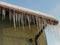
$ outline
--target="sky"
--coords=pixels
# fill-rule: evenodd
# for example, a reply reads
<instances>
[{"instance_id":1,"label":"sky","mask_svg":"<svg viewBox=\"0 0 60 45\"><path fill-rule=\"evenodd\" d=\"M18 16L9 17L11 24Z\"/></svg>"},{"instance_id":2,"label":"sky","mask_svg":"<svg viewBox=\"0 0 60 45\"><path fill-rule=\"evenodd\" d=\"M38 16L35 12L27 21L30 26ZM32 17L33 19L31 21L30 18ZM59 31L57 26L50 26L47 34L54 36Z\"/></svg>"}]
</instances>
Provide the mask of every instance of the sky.
<instances>
[{"instance_id":1,"label":"sky","mask_svg":"<svg viewBox=\"0 0 60 45\"><path fill-rule=\"evenodd\" d=\"M59 20L60 22L60 0L0 0L1 1L7 2L13 4L24 7L30 9L38 11L49 14L56 17L58 21ZM56 33L54 30L55 29L50 29L50 33L49 31L45 31L46 33L46 34L48 45L60 45L60 42L58 38L57 40L58 36L57 38ZM56 30L57 30L57 29L56 28Z\"/></svg>"}]
</instances>

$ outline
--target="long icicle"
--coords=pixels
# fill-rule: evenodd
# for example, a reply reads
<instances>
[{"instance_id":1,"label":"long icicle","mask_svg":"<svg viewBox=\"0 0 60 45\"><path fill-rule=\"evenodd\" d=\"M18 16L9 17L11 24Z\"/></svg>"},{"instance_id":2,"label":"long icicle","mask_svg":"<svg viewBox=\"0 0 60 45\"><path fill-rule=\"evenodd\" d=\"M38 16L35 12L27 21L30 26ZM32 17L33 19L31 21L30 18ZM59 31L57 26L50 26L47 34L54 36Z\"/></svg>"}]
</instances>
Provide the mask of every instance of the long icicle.
<instances>
[{"instance_id":1,"label":"long icicle","mask_svg":"<svg viewBox=\"0 0 60 45\"><path fill-rule=\"evenodd\" d=\"M20 26L20 22L21 16L22 15L18 14L18 18L19 28Z\"/></svg>"},{"instance_id":2,"label":"long icicle","mask_svg":"<svg viewBox=\"0 0 60 45\"><path fill-rule=\"evenodd\" d=\"M39 26L38 32L38 34L41 29L41 22L39 21L41 21L39 17L38 20L38 28Z\"/></svg>"},{"instance_id":3,"label":"long icicle","mask_svg":"<svg viewBox=\"0 0 60 45\"><path fill-rule=\"evenodd\" d=\"M12 18L12 14L10 10L9 12L9 19L11 22Z\"/></svg>"},{"instance_id":4,"label":"long icicle","mask_svg":"<svg viewBox=\"0 0 60 45\"><path fill-rule=\"evenodd\" d=\"M35 20L33 15L32 17L34 25L35 24Z\"/></svg>"},{"instance_id":5,"label":"long icicle","mask_svg":"<svg viewBox=\"0 0 60 45\"><path fill-rule=\"evenodd\" d=\"M45 19L44 18L42 23L43 23L42 29L47 26L47 23ZM45 33L45 30L42 32Z\"/></svg>"},{"instance_id":6,"label":"long icicle","mask_svg":"<svg viewBox=\"0 0 60 45\"><path fill-rule=\"evenodd\" d=\"M16 22L17 24L18 17L17 16L17 12L16 14Z\"/></svg>"},{"instance_id":7,"label":"long icicle","mask_svg":"<svg viewBox=\"0 0 60 45\"><path fill-rule=\"evenodd\" d=\"M37 30L39 30L38 18L39 17L35 17L36 19Z\"/></svg>"},{"instance_id":8,"label":"long icicle","mask_svg":"<svg viewBox=\"0 0 60 45\"><path fill-rule=\"evenodd\" d=\"M13 12L13 20L14 28L16 28L15 16L15 12Z\"/></svg>"},{"instance_id":9,"label":"long icicle","mask_svg":"<svg viewBox=\"0 0 60 45\"><path fill-rule=\"evenodd\" d=\"M24 31L24 22L23 18L23 14L22 12L21 19L21 24L22 22L23 29Z\"/></svg>"},{"instance_id":10,"label":"long icicle","mask_svg":"<svg viewBox=\"0 0 60 45\"><path fill-rule=\"evenodd\" d=\"M29 28L30 30L30 19L28 15L27 16L27 17Z\"/></svg>"},{"instance_id":11,"label":"long icicle","mask_svg":"<svg viewBox=\"0 0 60 45\"><path fill-rule=\"evenodd\" d=\"M25 25L27 25L27 20L26 19L27 17L25 15Z\"/></svg>"},{"instance_id":12,"label":"long icicle","mask_svg":"<svg viewBox=\"0 0 60 45\"><path fill-rule=\"evenodd\" d=\"M5 11L6 10L2 9L2 20L6 19L5 18Z\"/></svg>"}]
</instances>

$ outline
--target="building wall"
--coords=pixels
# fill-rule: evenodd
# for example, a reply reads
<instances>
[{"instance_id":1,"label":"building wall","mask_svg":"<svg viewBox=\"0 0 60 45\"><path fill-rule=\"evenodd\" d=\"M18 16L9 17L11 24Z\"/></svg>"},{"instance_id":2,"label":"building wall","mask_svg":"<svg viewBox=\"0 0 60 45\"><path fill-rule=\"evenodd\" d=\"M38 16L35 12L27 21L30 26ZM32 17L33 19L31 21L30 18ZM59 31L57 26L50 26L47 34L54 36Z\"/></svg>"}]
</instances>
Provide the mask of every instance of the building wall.
<instances>
[{"instance_id":1,"label":"building wall","mask_svg":"<svg viewBox=\"0 0 60 45\"><path fill-rule=\"evenodd\" d=\"M0 20L0 45L33 45L29 39L32 39L30 38L34 39L34 37L37 33L38 32L36 26L35 25L31 25L31 26L30 30L28 26L24 26L24 29L23 26L18 27L17 26L15 30L13 27L13 24L11 23L9 23L6 21L7 22ZM44 33L41 33L43 34L39 37L38 41L38 45L47 45L46 38Z\"/></svg>"}]
</instances>

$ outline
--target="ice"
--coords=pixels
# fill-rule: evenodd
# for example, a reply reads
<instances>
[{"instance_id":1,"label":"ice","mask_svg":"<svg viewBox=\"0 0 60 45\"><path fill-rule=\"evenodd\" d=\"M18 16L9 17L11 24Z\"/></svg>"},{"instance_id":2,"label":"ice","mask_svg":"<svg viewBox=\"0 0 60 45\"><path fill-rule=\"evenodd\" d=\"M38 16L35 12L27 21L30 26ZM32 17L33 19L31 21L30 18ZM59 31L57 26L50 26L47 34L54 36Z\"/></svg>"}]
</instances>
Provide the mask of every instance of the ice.
<instances>
[{"instance_id":1,"label":"ice","mask_svg":"<svg viewBox=\"0 0 60 45\"><path fill-rule=\"evenodd\" d=\"M37 29L39 34L39 29L40 31L39 26L38 17L35 17L36 21Z\"/></svg>"},{"instance_id":2,"label":"ice","mask_svg":"<svg viewBox=\"0 0 60 45\"><path fill-rule=\"evenodd\" d=\"M28 24L30 30L31 25L30 27L30 19L28 15L27 16Z\"/></svg>"},{"instance_id":3,"label":"ice","mask_svg":"<svg viewBox=\"0 0 60 45\"><path fill-rule=\"evenodd\" d=\"M2 9L2 20L5 20L5 11L6 10Z\"/></svg>"},{"instance_id":4,"label":"ice","mask_svg":"<svg viewBox=\"0 0 60 45\"><path fill-rule=\"evenodd\" d=\"M39 27L38 34L41 29L41 25L42 26L40 21L41 21L39 17L38 20L38 25Z\"/></svg>"},{"instance_id":5,"label":"ice","mask_svg":"<svg viewBox=\"0 0 60 45\"><path fill-rule=\"evenodd\" d=\"M19 13L17 16L17 20L20 28L20 23L21 15Z\"/></svg>"},{"instance_id":6,"label":"ice","mask_svg":"<svg viewBox=\"0 0 60 45\"><path fill-rule=\"evenodd\" d=\"M15 11L13 14L13 20L14 28L16 28L16 24L15 17Z\"/></svg>"},{"instance_id":7,"label":"ice","mask_svg":"<svg viewBox=\"0 0 60 45\"><path fill-rule=\"evenodd\" d=\"M34 24L35 26L35 20L33 15L32 18Z\"/></svg>"},{"instance_id":8,"label":"ice","mask_svg":"<svg viewBox=\"0 0 60 45\"><path fill-rule=\"evenodd\" d=\"M24 31L24 23L23 16L23 12L21 15L21 23Z\"/></svg>"},{"instance_id":9,"label":"ice","mask_svg":"<svg viewBox=\"0 0 60 45\"><path fill-rule=\"evenodd\" d=\"M12 14L10 10L9 12L9 19L11 22L12 18Z\"/></svg>"},{"instance_id":10,"label":"ice","mask_svg":"<svg viewBox=\"0 0 60 45\"><path fill-rule=\"evenodd\" d=\"M25 16L25 25L27 25L27 16Z\"/></svg>"}]
</instances>

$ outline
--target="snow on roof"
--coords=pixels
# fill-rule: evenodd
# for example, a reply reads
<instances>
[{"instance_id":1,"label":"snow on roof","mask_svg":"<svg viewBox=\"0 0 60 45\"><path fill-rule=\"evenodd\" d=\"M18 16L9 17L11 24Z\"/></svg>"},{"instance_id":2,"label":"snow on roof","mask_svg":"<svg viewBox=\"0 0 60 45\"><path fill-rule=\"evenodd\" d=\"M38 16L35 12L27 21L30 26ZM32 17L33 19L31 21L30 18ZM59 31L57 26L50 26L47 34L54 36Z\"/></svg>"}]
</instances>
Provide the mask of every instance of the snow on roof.
<instances>
[{"instance_id":1,"label":"snow on roof","mask_svg":"<svg viewBox=\"0 0 60 45\"><path fill-rule=\"evenodd\" d=\"M7 7L14 10L21 11L31 14L42 17L52 20L56 20L57 21L56 17L43 13L39 11L36 11L25 8L18 6L11 4L4 2L0 1L0 6Z\"/></svg>"}]
</instances>

